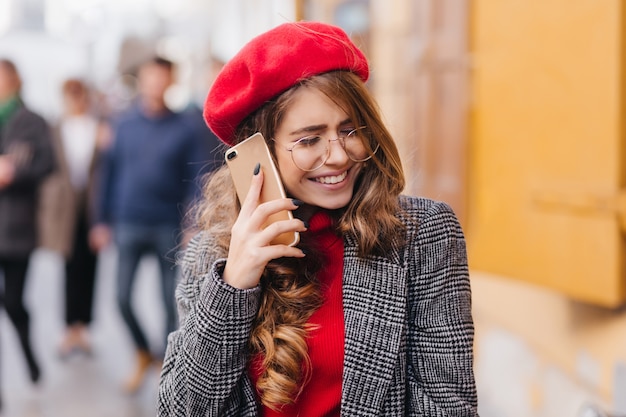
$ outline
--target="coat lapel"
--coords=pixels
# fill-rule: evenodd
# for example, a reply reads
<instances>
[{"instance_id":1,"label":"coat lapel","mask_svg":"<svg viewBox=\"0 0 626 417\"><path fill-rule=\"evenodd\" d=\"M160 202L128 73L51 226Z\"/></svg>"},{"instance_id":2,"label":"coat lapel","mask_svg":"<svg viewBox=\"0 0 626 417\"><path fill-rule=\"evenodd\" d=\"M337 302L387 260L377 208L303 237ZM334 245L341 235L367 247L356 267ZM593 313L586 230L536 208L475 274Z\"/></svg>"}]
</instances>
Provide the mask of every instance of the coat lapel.
<instances>
[{"instance_id":1,"label":"coat lapel","mask_svg":"<svg viewBox=\"0 0 626 417\"><path fill-rule=\"evenodd\" d=\"M343 301L345 328L345 344L342 397L342 415L374 416L379 414L398 365L400 349L404 342L407 304L406 271L397 252L393 251L387 257L378 257L358 258L356 245L353 239L347 238L344 244Z\"/></svg>"}]
</instances>

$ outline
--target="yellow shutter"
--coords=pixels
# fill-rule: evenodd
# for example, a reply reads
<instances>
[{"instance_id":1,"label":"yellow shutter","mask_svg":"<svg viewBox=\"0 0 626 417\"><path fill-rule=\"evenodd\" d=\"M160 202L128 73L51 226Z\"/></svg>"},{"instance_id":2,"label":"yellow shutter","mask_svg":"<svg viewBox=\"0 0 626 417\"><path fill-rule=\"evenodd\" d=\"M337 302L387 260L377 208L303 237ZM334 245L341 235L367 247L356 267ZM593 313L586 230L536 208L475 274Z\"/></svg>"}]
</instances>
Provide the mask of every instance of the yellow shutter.
<instances>
[{"instance_id":1,"label":"yellow shutter","mask_svg":"<svg viewBox=\"0 0 626 417\"><path fill-rule=\"evenodd\" d=\"M626 300L624 272L624 169L624 58L624 6L620 0L476 1L472 2L471 48L473 57L470 162L469 220L467 230L471 267L544 285L580 300L606 306L618 306Z\"/></svg>"}]
</instances>

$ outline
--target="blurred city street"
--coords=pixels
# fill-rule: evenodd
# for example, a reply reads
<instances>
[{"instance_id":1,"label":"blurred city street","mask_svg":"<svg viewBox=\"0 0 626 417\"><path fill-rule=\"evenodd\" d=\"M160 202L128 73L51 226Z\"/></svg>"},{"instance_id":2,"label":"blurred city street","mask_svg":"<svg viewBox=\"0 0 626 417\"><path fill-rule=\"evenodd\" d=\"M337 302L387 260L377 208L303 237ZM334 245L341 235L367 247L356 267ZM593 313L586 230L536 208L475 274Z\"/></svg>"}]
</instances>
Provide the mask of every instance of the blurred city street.
<instances>
[{"instance_id":1,"label":"blurred city street","mask_svg":"<svg viewBox=\"0 0 626 417\"><path fill-rule=\"evenodd\" d=\"M31 313L33 345L42 367L42 378L38 386L33 386L28 379L27 368L18 344L15 332L4 311L0 319L0 377L3 406L0 416L5 417L111 417L144 417L156 415L156 404L159 369L151 370L141 390L135 395L126 395L120 387L134 365L134 353L130 338L118 312L114 296L115 284L114 269L117 255L112 248L102 254L99 263L91 337L93 352L92 357L74 356L62 361L56 353L64 326L63 317L63 280L61 260L53 253L41 250L35 253L29 271L25 299ZM148 257L141 262L135 291L137 312L154 347L160 347L163 317L158 284L156 259Z\"/></svg>"}]
</instances>

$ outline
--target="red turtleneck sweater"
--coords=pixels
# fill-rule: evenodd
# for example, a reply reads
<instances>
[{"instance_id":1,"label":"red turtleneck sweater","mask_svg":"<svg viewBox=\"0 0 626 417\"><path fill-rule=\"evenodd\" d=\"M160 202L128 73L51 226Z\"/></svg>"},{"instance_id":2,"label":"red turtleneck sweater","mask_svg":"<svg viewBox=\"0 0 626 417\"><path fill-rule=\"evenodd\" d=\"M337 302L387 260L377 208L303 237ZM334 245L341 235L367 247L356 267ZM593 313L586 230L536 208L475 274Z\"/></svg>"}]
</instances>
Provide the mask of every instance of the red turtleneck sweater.
<instances>
[{"instance_id":1,"label":"red turtleneck sweater","mask_svg":"<svg viewBox=\"0 0 626 417\"><path fill-rule=\"evenodd\" d=\"M344 323L342 301L343 240L332 231L332 220L327 212L319 211L313 215L309 221L308 238L315 240L326 259L326 264L318 274L322 295L324 301L320 308L311 316L309 322L317 327L311 331L308 340L308 350L312 368L310 380L297 400L295 404L283 407L280 413L261 405L261 416L266 417L340 417L340 411L344 347ZM254 386L260 375L259 360L254 360L249 368L249 373Z\"/></svg>"}]
</instances>

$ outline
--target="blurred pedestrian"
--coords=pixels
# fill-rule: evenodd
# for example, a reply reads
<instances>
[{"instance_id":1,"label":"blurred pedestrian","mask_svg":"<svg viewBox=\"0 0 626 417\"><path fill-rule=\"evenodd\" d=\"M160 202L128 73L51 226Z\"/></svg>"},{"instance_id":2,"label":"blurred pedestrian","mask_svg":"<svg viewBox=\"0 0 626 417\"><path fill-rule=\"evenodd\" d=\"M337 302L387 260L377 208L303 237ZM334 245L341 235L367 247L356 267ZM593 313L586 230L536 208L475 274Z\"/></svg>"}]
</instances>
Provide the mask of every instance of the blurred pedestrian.
<instances>
[{"instance_id":1,"label":"blurred pedestrian","mask_svg":"<svg viewBox=\"0 0 626 417\"><path fill-rule=\"evenodd\" d=\"M91 344L89 339L88 328L92 320L92 314L97 261L97 251L89 242L89 231L92 221L94 192L96 184L95 174L98 157L108 144L108 128L106 123L93 114L90 97L90 89L86 83L79 79L71 78L62 83L63 113L58 123L54 126L52 139L55 148L58 168L57 172L46 180L42 188L41 215L41 245L62 255L65 260L65 277L64 290L65 320L66 328L58 350L59 356L63 359L74 353L91 354Z\"/></svg>"},{"instance_id":2,"label":"blurred pedestrian","mask_svg":"<svg viewBox=\"0 0 626 417\"><path fill-rule=\"evenodd\" d=\"M147 370L155 363L161 366L167 335L178 326L174 297L177 273L174 260L181 232L181 221L187 207L200 192L196 181L209 157L209 149L195 121L187 114L173 112L165 103L165 93L174 81L174 67L171 61L158 57L141 65L138 72L138 103L112 123L112 146L103 160L97 210L97 223L91 231L93 241L101 248L108 244L112 232L118 255L117 288L117 302L136 349L136 365L124 385L126 392L133 393L140 388ZM163 345L152 349L133 308L132 298L138 264L145 254L155 254L159 260L162 298L165 309Z\"/></svg>"},{"instance_id":3,"label":"blurred pedestrian","mask_svg":"<svg viewBox=\"0 0 626 417\"><path fill-rule=\"evenodd\" d=\"M217 171L205 188L207 196L198 210L201 230L190 242L181 263L183 274L177 292L180 328L170 336L159 389L159 416L432 416L477 417L477 400L473 369L473 327L469 277L463 232L454 213L445 203L400 194L405 184L399 152L366 85L370 70L366 58L341 28L317 22L285 23L254 38L226 64L207 96L204 114L210 128L231 147L259 131L263 135L275 161L288 197L260 203L261 189L271 174L258 164L246 174L252 181L247 196L239 202L227 167ZM284 232L300 232L298 247L271 243ZM293 212L295 218L267 225L268 218L285 209Z\"/></svg>"},{"instance_id":4,"label":"blurred pedestrian","mask_svg":"<svg viewBox=\"0 0 626 417\"><path fill-rule=\"evenodd\" d=\"M24 292L30 255L37 245L37 215L39 186L41 182L55 167L54 155L51 143L49 126L42 117L28 109L24 104L20 95L21 79L15 64L8 59L0 59L0 271L4 277L3 290L0 290L0 303L5 309L18 334L18 338L28 366L30 380L34 383L39 382L41 371L31 344L30 329L30 315L24 303Z\"/></svg>"}]
</instances>

